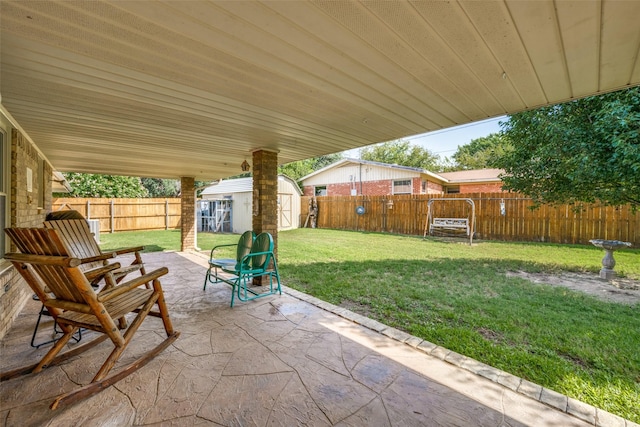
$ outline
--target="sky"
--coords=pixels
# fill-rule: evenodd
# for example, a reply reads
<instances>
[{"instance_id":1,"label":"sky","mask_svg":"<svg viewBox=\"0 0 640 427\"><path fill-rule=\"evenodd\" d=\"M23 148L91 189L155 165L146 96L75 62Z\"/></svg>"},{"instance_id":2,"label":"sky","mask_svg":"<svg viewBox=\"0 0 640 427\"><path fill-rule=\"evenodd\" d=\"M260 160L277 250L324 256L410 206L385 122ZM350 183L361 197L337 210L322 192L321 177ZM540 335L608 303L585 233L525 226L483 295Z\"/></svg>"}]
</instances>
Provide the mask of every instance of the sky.
<instances>
[{"instance_id":1,"label":"sky","mask_svg":"<svg viewBox=\"0 0 640 427\"><path fill-rule=\"evenodd\" d=\"M492 133L496 133L500 131L499 121L505 121L506 115L494 118L475 122L405 138L402 139L408 141L413 145L419 145L424 147L433 153L443 157L451 157L456 151L459 146L468 144L474 139L486 136ZM358 157L358 150L350 150L345 154L349 157Z\"/></svg>"},{"instance_id":2,"label":"sky","mask_svg":"<svg viewBox=\"0 0 640 427\"><path fill-rule=\"evenodd\" d=\"M410 141L412 145L419 145L424 147L433 153L445 157L450 157L455 153L458 147L469 143L474 139L486 136L492 133L496 133L500 131L499 122L507 120L505 116L489 119L482 121L474 122L454 127L431 132L403 139Z\"/></svg>"}]
</instances>

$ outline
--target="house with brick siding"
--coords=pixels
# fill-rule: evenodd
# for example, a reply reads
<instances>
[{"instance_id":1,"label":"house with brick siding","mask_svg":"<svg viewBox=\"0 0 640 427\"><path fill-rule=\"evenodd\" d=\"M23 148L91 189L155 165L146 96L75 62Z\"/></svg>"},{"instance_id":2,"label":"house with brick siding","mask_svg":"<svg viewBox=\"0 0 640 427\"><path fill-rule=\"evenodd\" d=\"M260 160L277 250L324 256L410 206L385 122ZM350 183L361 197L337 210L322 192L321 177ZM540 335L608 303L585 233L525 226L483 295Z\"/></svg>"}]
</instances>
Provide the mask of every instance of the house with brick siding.
<instances>
[{"instance_id":1,"label":"house with brick siding","mask_svg":"<svg viewBox=\"0 0 640 427\"><path fill-rule=\"evenodd\" d=\"M439 173L434 173L424 169L357 159L346 158L327 166L300 179L304 196L323 196L416 194L442 194L484 192L501 192L502 182L498 176L502 171L498 169L486 169Z\"/></svg>"}]
</instances>

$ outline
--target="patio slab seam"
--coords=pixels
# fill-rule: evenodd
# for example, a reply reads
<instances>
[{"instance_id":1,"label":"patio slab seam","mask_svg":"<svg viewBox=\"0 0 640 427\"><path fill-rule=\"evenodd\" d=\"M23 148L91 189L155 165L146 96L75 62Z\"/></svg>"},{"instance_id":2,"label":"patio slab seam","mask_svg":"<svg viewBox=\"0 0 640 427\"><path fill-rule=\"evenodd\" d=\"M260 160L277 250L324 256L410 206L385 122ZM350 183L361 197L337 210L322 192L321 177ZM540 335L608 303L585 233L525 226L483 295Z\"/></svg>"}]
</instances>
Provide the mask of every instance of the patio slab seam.
<instances>
[{"instance_id":1,"label":"patio slab seam","mask_svg":"<svg viewBox=\"0 0 640 427\"><path fill-rule=\"evenodd\" d=\"M631 421L593 406L508 373L442 347L346 309L332 304L286 286L282 284L282 291L290 296L309 303L315 306L409 346L424 353L506 387L515 392L580 419L597 427L640 427L637 423Z\"/></svg>"}]
</instances>

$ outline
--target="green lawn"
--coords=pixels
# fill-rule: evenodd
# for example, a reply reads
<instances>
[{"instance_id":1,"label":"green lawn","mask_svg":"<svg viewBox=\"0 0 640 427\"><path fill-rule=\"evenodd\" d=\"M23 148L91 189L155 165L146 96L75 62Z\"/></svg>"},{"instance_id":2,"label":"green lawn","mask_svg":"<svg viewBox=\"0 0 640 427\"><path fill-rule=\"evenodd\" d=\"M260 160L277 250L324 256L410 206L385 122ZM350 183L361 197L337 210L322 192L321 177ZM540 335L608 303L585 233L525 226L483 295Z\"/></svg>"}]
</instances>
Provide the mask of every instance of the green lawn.
<instances>
[{"instance_id":1,"label":"green lawn","mask_svg":"<svg viewBox=\"0 0 640 427\"><path fill-rule=\"evenodd\" d=\"M466 244L406 236L314 229L299 229L278 233L279 267L284 284L329 302L349 309L429 341L634 421L640 423L640 305L632 306L603 302L589 296L563 288L535 284L520 278L505 276L506 271L546 272L577 271L598 274L603 250L588 246L478 241L471 247ZM143 244L151 250L179 250L179 231L101 234L104 249ZM616 251L616 271L622 276L640 280L640 250ZM238 235L198 234L198 244L204 251L216 244L236 243Z\"/></svg>"}]
</instances>

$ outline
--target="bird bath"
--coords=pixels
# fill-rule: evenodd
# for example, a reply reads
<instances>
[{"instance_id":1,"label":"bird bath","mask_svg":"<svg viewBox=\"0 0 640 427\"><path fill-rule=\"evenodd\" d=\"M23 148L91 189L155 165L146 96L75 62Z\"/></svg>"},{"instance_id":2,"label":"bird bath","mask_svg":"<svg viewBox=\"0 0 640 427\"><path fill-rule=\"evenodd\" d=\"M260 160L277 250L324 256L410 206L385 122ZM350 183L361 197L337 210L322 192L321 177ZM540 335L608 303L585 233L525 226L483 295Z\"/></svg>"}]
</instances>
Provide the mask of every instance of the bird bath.
<instances>
[{"instance_id":1,"label":"bird bath","mask_svg":"<svg viewBox=\"0 0 640 427\"><path fill-rule=\"evenodd\" d=\"M616 263L612 253L616 250L625 247L630 247L633 245L629 242L625 242L614 240L593 239L589 241L595 246L605 250L605 255L602 261L602 268L600 271L600 276L602 279L611 280L617 275L613 269Z\"/></svg>"}]
</instances>

